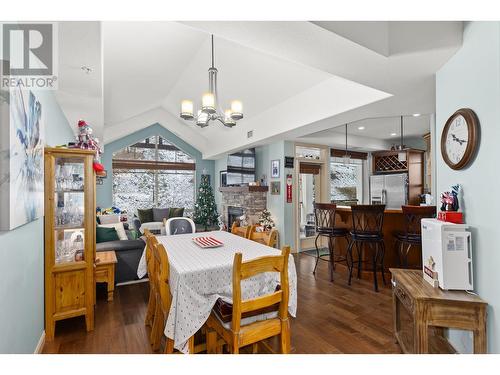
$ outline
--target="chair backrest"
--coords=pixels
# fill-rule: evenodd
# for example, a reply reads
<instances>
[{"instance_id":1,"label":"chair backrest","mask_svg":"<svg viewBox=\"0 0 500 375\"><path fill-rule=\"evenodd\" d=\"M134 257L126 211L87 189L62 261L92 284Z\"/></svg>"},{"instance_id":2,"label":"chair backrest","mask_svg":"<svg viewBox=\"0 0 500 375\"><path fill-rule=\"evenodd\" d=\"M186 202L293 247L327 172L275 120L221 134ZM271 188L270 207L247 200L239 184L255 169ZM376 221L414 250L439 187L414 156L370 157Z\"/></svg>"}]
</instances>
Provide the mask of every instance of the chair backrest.
<instances>
[{"instance_id":1,"label":"chair backrest","mask_svg":"<svg viewBox=\"0 0 500 375\"><path fill-rule=\"evenodd\" d=\"M233 295L232 328L233 332L239 332L241 324L241 317L243 313L254 311L279 304L278 318L286 320L288 312L289 289L288 272L288 263L290 251L290 246L284 246L280 255L260 257L246 262L242 262L242 253L235 253L233 265ZM241 288L241 281L262 273L275 272L280 273L280 289L271 294L248 300L242 301Z\"/></svg>"},{"instance_id":2,"label":"chair backrest","mask_svg":"<svg viewBox=\"0 0 500 375\"><path fill-rule=\"evenodd\" d=\"M355 205L351 206L352 218L352 228L353 232L358 233L381 234L382 230L383 222L384 217L385 205Z\"/></svg>"},{"instance_id":3,"label":"chair backrest","mask_svg":"<svg viewBox=\"0 0 500 375\"><path fill-rule=\"evenodd\" d=\"M157 291L160 296L161 303L162 309L165 312L169 311L171 302L171 297L169 283L169 267L168 256L165 248L162 244L157 242L153 246L153 252L155 260L156 281L156 285Z\"/></svg>"},{"instance_id":4,"label":"chair backrest","mask_svg":"<svg viewBox=\"0 0 500 375\"><path fill-rule=\"evenodd\" d=\"M144 234L146 238L146 259L147 271L150 284L154 286L155 278L155 265L154 256L153 252L154 252L153 246L158 242L156 238L148 229L144 229Z\"/></svg>"},{"instance_id":5,"label":"chair backrest","mask_svg":"<svg viewBox=\"0 0 500 375\"><path fill-rule=\"evenodd\" d=\"M233 222L231 229L231 233L239 236L242 237L249 239L251 233L252 227L251 225L245 226L239 226L239 222L235 221L236 222Z\"/></svg>"},{"instance_id":6,"label":"chair backrest","mask_svg":"<svg viewBox=\"0 0 500 375\"><path fill-rule=\"evenodd\" d=\"M257 232L256 229L257 226L252 226L251 228L250 237L249 239L253 241L261 243L271 247L275 247L277 243L278 237L278 230L274 228L269 231L261 232Z\"/></svg>"},{"instance_id":7,"label":"chair backrest","mask_svg":"<svg viewBox=\"0 0 500 375\"><path fill-rule=\"evenodd\" d=\"M313 208L314 206L314 214L316 226L316 230L319 231L324 230L333 229L335 225L335 218L336 204L328 203L314 203Z\"/></svg>"},{"instance_id":8,"label":"chair backrest","mask_svg":"<svg viewBox=\"0 0 500 375\"><path fill-rule=\"evenodd\" d=\"M166 231L166 235L173 235L189 233L196 233L196 228L195 224L192 219L184 217L175 217L168 219L165 223Z\"/></svg>"},{"instance_id":9,"label":"chair backrest","mask_svg":"<svg viewBox=\"0 0 500 375\"><path fill-rule=\"evenodd\" d=\"M416 206L404 205L402 207L402 211L405 217L406 223L406 233L412 235L421 235L421 220L424 218L434 218L436 215L436 206Z\"/></svg>"}]
</instances>

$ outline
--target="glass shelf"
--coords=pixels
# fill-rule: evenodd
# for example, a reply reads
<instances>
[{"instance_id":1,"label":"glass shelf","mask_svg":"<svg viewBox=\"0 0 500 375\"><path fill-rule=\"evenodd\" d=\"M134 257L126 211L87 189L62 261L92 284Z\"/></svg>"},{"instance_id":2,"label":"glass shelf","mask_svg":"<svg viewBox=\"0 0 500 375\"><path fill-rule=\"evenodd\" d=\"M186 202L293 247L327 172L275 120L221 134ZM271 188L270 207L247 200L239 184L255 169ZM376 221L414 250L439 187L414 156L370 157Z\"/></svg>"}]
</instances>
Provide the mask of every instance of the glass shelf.
<instances>
[{"instance_id":1,"label":"glass shelf","mask_svg":"<svg viewBox=\"0 0 500 375\"><path fill-rule=\"evenodd\" d=\"M53 228L57 231L66 230L80 230L78 229L84 230L83 220L82 223L73 225L70 225L56 226Z\"/></svg>"},{"instance_id":2,"label":"glass shelf","mask_svg":"<svg viewBox=\"0 0 500 375\"><path fill-rule=\"evenodd\" d=\"M54 221L55 249L55 264L62 264L71 263L84 260L84 250L85 228L84 229L85 207L84 184L85 183L84 162L84 158L76 157L68 158L64 157L56 158L55 181L55 217Z\"/></svg>"}]
</instances>

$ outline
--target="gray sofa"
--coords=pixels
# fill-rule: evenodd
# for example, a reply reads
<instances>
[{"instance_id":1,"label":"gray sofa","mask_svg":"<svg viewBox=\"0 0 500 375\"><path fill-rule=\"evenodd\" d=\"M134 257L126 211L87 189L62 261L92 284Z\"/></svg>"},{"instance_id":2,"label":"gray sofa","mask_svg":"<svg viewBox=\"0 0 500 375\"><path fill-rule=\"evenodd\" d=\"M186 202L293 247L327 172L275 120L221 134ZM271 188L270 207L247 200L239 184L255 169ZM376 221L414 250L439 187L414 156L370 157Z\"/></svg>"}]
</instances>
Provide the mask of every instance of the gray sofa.
<instances>
[{"instance_id":1,"label":"gray sofa","mask_svg":"<svg viewBox=\"0 0 500 375\"><path fill-rule=\"evenodd\" d=\"M115 250L118 263L115 266L115 283L121 283L131 281L138 280L137 274L137 270L145 245L143 238L135 239L131 239L132 237L127 229L127 235L130 240L123 240L103 242L96 244L96 252Z\"/></svg>"}]
</instances>

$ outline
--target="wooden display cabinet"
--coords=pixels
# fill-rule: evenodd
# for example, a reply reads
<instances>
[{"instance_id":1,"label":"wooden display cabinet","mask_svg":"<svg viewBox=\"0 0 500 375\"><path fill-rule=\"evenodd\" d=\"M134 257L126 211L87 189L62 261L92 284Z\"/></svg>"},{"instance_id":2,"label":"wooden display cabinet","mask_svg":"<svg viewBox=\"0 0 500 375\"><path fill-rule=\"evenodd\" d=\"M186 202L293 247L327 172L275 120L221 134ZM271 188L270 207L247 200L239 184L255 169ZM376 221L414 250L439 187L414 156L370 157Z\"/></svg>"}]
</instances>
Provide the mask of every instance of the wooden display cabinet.
<instances>
[{"instance_id":1,"label":"wooden display cabinet","mask_svg":"<svg viewBox=\"0 0 500 375\"><path fill-rule=\"evenodd\" d=\"M93 166L94 151L76 149L46 148L45 153L45 314L46 339L50 341L54 337L56 321L68 318L85 315L87 332L94 329L94 292L95 228L95 177Z\"/></svg>"}]
</instances>

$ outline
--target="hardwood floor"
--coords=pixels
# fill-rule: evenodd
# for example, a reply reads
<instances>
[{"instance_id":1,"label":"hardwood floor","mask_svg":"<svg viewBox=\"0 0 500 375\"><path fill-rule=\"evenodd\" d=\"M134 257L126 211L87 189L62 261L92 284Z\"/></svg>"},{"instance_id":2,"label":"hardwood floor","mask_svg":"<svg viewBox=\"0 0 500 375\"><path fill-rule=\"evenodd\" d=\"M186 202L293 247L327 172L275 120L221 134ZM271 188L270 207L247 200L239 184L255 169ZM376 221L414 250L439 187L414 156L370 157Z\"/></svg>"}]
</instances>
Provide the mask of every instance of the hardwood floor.
<instances>
[{"instance_id":1,"label":"hardwood floor","mask_svg":"<svg viewBox=\"0 0 500 375\"><path fill-rule=\"evenodd\" d=\"M315 258L307 255L298 255L296 259L298 282L298 304L297 319L292 319L291 328L292 353L401 353L400 347L395 342L392 330L392 300L390 286L380 287L380 293L374 293L372 281L353 279L352 286L347 285L346 276L338 267L333 284L329 280L327 262L320 262L316 276L312 274ZM141 283L116 287L114 301L107 302L106 287L98 288L95 315L95 330L89 333L85 332L85 323L83 317L57 322L55 340L45 344L43 353L152 353L148 338L149 330L144 324L148 294L148 283ZM277 340L270 340L267 345L277 350ZM267 351L263 345L262 352Z\"/></svg>"}]
</instances>

